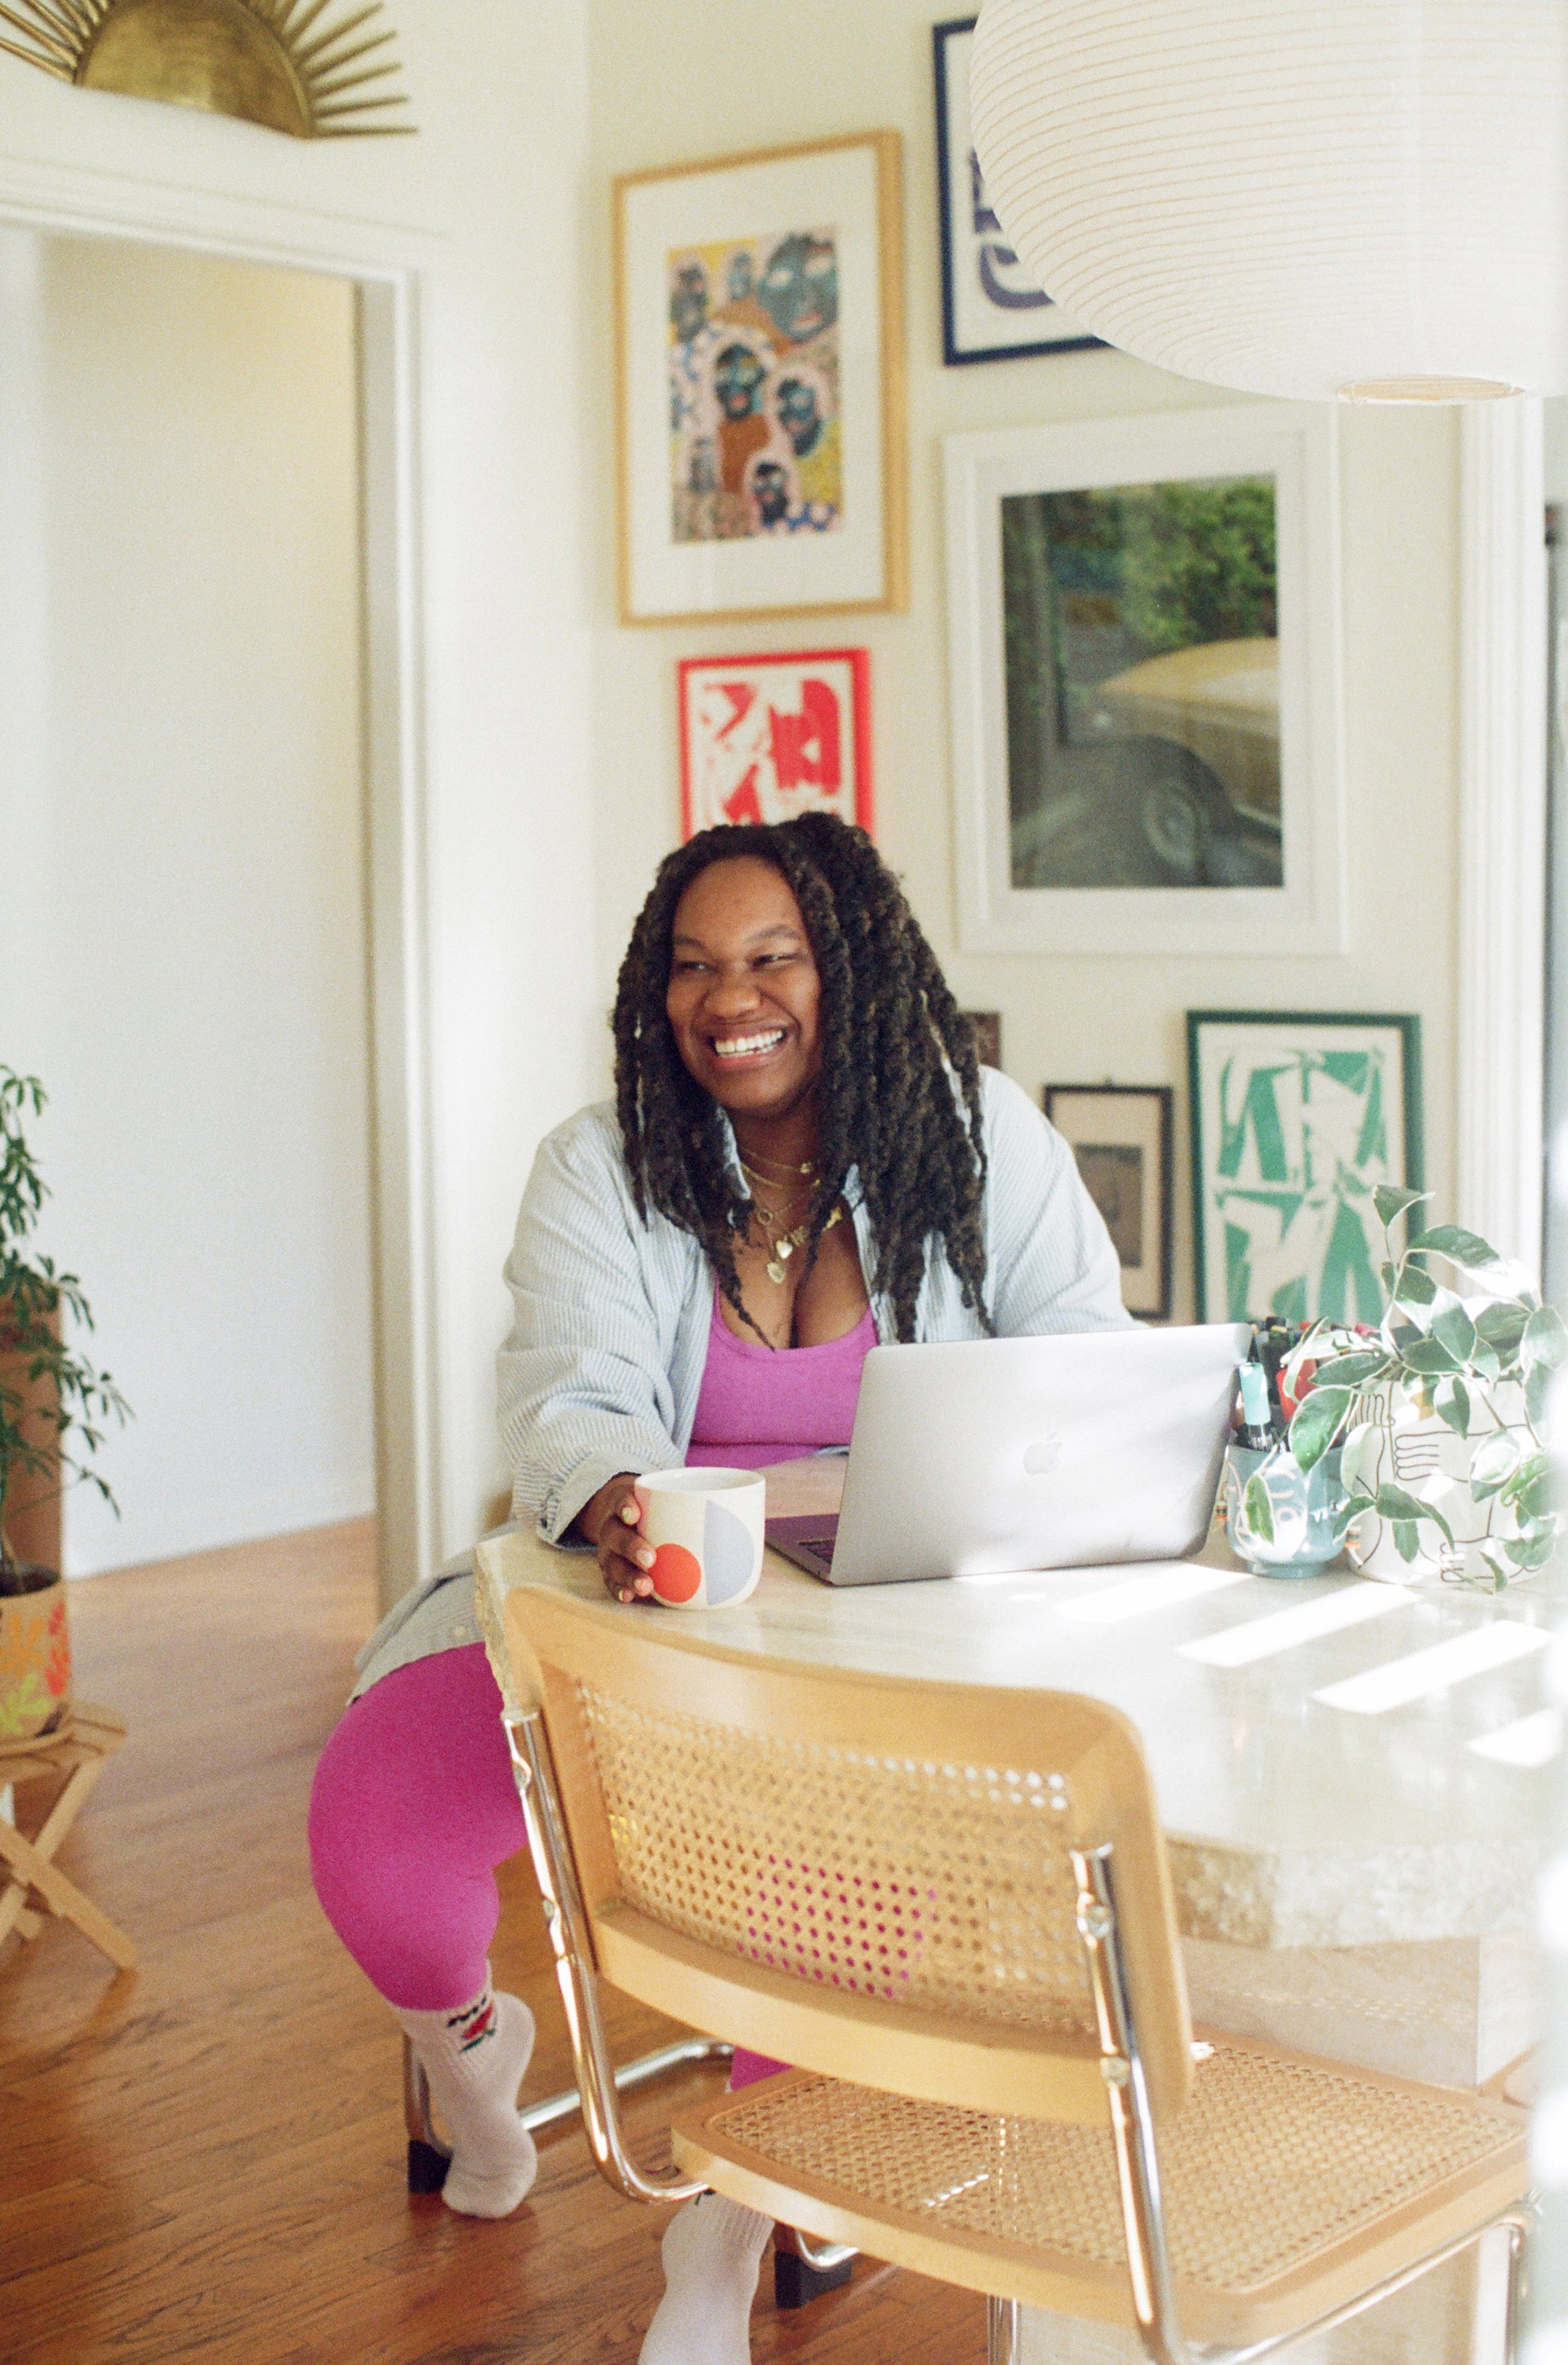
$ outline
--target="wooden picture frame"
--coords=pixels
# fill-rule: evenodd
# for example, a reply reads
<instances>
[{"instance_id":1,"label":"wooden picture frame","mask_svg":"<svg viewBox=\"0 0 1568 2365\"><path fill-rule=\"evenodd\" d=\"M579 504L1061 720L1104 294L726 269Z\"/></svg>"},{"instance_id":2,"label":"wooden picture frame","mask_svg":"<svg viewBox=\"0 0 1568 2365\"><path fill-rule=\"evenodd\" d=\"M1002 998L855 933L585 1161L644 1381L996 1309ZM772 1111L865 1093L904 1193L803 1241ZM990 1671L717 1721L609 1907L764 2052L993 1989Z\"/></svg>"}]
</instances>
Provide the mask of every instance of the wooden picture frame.
<instances>
[{"instance_id":1,"label":"wooden picture frame","mask_svg":"<svg viewBox=\"0 0 1568 2365\"><path fill-rule=\"evenodd\" d=\"M1092 334L1028 280L988 203L970 137L969 95L969 53L977 18L972 15L935 24L932 27L943 323L944 361L948 366L1107 348L1104 341Z\"/></svg>"},{"instance_id":2,"label":"wooden picture frame","mask_svg":"<svg viewBox=\"0 0 1568 2365\"><path fill-rule=\"evenodd\" d=\"M998 1010L965 1011L961 1014L968 1019L973 1030L977 1057L980 1064L1001 1070L1002 1066L1002 1014Z\"/></svg>"},{"instance_id":3,"label":"wooden picture frame","mask_svg":"<svg viewBox=\"0 0 1568 2365\"><path fill-rule=\"evenodd\" d=\"M827 810L871 833L874 823L871 752L869 653L864 646L684 659L677 665L682 840L722 823L779 823L809 810Z\"/></svg>"},{"instance_id":4,"label":"wooden picture frame","mask_svg":"<svg viewBox=\"0 0 1568 2365\"><path fill-rule=\"evenodd\" d=\"M1100 1084L1047 1084L1042 1092L1046 1116L1071 1147L1084 1182L1105 1221L1121 1261L1123 1299L1128 1312L1148 1320L1169 1321L1172 1304L1173 1094L1170 1087Z\"/></svg>"},{"instance_id":5,"label":"wooden picture frame","mask_svg":"<svg viewBox=\"0 0 1568 2365\"><path fill-rule=\"evenodd\" d=\"M960 949L967 953L1255 955L1345 950L1347 902L1341 701L1337 426L1328 406L1273 402L965 433L946 441L948 616Z\"/></svg>"},{"instance_id":6,"label":"wooden picture frame","mask_svg":"<svg viewBox=\"0 0 1568 2365\"><path fill-rule=\"evenodd\" d=\"M1420 1018L1415 1014L1198 1010L1187 1013L1196 1298L1200 1321L1263 1318L1379 1322L1383 1306L1377 1269L1385 1250L1371 1193L1378 1182L1420 1189L1424 1171Z\"/></svg>"},{"instance_id":7,"label":"wooden picture frame","mask_svg":"<svg viewBox=\"0 0 1568 2365\"><path fill-rule=\"evenodd\" d=\"M902 140L886 129L622 174L613 185L621 622L644 623L901 608L907 602Z\"/></svg>"}]
</instances>

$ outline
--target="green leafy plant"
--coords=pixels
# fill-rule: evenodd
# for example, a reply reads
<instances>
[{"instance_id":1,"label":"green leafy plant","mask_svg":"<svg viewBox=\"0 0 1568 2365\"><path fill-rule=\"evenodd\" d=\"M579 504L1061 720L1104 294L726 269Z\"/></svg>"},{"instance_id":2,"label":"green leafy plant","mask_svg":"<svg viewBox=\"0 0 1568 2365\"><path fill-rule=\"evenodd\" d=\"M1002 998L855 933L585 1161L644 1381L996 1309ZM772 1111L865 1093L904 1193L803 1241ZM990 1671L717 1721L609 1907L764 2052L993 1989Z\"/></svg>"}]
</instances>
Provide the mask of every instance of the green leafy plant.
<instances>
[{"instance_id":1,"label":"green leafy plant","mask_svg":"<svg viewBox=\"0 0 1568 2365\"><path fill-rule=\"evenodd\" d=\"M0 1376L0 1595L29 1590L6 1536L6 1519L19 1477L34 1476L61 1492L69 1483L86 1483L118 1511L110 1487L87 1463L103 1440L103 1422L124 1423L129 1409L109 1374L94 1368L60 1332L62 1309L77 1329L92 1330L92 1317L78 1279L28 1245L48 1192L22 1129L27 1116L41 1114L47 1100L39 1079L0 1065L0 1357L34 1395Z\"/></svg>"},{"instance_id":2,"label":"green leafy plant","mask_svg":"<svg viewBox=\"0 0 1568 2365\"><path fill-rule=\"evenodd\" d=\"M1403 1390L1420 1418L1437 1417L1462 1440L1480 1431L1470 1465L1469 1494L1476 1505L1495 1503L1504 1518L1477 1547L1490 1576L1473 1580L1495 1591L1543 1566L1552 1553L1561 1518L1544 1433L1546 1403L1553 1376L1568 1353L1568 1335L1560 1317L1529 1291L1465 1300L1437 1279L1434 1262L1489 1286L1505 1264L1490 1243L1459 1226L1440 1226L1417 1234L1396 1253L1392 1233L1429 1194L1380 1184L1372 1194L1388 1251L1380 1272L1387 1305L1376 1332L1320 1323L1298 1343L1284 1365L1285 1383L1299 1403L1289 1428L1289 1452L1307 1470L1338 1442L1347 1493L1340 1519L1341 1533L1366 1513L1388 1521L1400 1559L1410 1564L1418 1557L1420 1521L1429 1521L1457 1552L1452 1527L1439 1503L1395 1485L1362 1480L1366 1449L1381 1425L1366 1418L1365 1397L1375 1389Z\"/></svg>"}]
</instances>

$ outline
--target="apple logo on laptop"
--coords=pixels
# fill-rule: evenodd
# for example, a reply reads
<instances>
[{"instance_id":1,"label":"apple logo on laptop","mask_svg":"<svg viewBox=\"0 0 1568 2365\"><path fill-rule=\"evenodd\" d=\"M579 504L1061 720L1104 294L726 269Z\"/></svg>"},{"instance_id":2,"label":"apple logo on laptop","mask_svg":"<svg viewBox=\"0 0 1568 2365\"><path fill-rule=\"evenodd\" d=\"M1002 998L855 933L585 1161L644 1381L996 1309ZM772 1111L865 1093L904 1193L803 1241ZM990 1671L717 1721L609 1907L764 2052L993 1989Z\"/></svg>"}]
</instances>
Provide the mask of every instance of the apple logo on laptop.
<instances>
[{"instance_id":1,"label":"apple logo on laptop","mask_svg":"<svg viewBox=\"0 0 1568 2365\"><path fill-rule=\"evenodd\" d=\"M1048 1474L1058 1463L1063 1448L1060 1436L1052 1432L1032 1443L1025 1450L1024 1469L1027 1474L1043 1476Z\"/></svg>"}]
</instances>

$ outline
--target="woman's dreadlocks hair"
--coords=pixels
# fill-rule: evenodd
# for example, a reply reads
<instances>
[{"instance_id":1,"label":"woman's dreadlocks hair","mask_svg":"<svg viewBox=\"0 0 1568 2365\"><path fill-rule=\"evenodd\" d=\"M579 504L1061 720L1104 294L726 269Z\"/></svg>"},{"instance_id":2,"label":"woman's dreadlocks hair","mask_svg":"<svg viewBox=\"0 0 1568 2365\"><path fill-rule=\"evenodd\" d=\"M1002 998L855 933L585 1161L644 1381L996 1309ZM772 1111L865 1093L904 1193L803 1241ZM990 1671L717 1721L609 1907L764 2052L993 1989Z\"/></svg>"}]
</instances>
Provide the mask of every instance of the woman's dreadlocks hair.
<instances>
[{"instance_id":1,"label":"woman's dreadlocks hair","mask_svg":"<svg viewBox=\"0 0 1568 2365\"><path fill-rule=\"evenodd\" d=\"M639 1215L654 1207L700 1242L730 1305L756 1330L743 1306L733 1242L746 1227L751 1210L729 1167L722 1111L685 1068L666 1014L675 912L686 887L714 861L753 856L779 870L796 895L821 981L818 1185L810 1217L805 1269L809 1271L831 1211L857 1168L874 1243L875 1270L867 1282L890 1301L898 1339L911 1340L929 1244L946 1257L965 1299L987 1325L982 1205L985 1172L978 1067L973 1037L898 883L863 831L816 812L776 824L709 828L666 857L636 923L619 978L614 1020L618 1118Z\"/></svg>"}]
</instances>

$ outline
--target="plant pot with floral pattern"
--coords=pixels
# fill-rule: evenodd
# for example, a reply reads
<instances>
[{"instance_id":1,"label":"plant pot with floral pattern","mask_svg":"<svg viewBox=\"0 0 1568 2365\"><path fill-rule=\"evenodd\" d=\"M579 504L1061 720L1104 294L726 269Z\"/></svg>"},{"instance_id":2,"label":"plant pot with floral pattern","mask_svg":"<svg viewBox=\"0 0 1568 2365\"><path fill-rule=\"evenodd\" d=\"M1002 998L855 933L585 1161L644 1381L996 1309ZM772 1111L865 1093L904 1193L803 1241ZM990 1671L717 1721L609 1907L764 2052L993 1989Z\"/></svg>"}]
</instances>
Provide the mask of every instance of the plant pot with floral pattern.
<instances>
[{"instance_id":1,"label":"plant pot with floral pattern","mask_svg":"<svg viewBox=\"0 0 1568 2365\"><path fill-rule=\"evenodd\" d=\"M0 1755L8 1744L30 1741L53 1732L64 1720L70 1707L71 1659L64 1584L57 1572L14 1561L8 1575L17 1589L0 1592Z\"/></svg>"}]
</instances>

